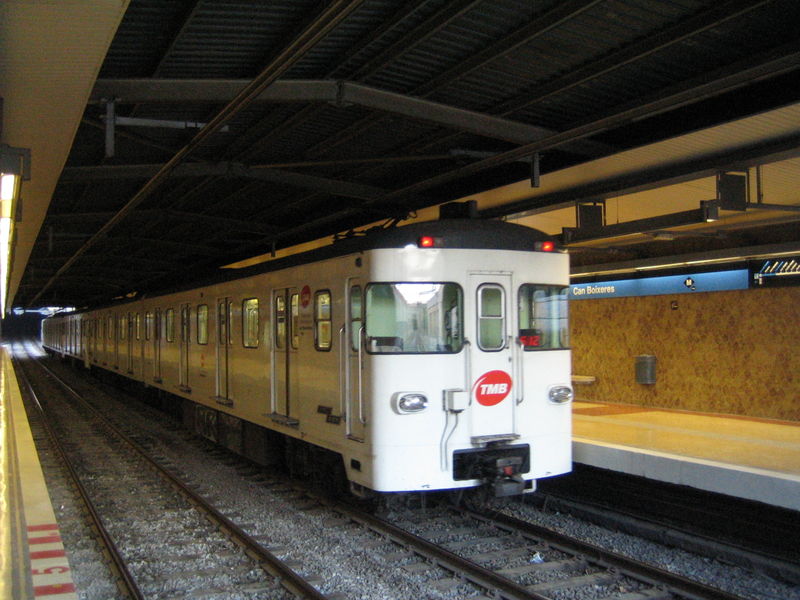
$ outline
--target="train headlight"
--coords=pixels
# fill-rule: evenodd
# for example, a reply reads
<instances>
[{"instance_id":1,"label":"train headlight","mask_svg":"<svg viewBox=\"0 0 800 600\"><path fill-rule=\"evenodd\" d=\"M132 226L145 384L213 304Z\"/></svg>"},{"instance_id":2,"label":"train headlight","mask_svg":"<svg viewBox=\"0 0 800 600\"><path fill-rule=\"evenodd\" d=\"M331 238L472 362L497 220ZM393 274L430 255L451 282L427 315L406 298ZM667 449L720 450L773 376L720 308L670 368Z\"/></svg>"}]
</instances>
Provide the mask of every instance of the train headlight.
<instances>
[{"instance_id":1,"label":"train headlight","mask_svg":"<svg viewBox=\"0 0 800 600\"><path fill-rule=\"evenodd\" d=\"M396 411L401 414L407 414L416 413L425 410L428 405L428 399L424 394L416 392L400 392L393 395L393 406Z\"/></svg>"},{"instance_id":2,"label":"train headlight","mask_svg":"<svg viewBox=\"0 0 800 600\"><path fill-rule=\"evenodd\" d=\"M548 395L550 401L557 404L561 404L569 402L573 399L573 390L568 386L554 386L549 389Z\"/></svg>"}]
</instances>

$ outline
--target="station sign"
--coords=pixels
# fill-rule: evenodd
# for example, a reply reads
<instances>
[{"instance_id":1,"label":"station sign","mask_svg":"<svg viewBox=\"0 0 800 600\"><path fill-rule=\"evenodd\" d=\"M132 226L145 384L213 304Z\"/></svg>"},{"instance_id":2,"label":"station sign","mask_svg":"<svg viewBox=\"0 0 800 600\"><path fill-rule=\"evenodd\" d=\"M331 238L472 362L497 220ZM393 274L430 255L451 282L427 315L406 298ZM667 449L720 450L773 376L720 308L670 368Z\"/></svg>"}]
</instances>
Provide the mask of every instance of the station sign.
<instances>
[{"instance_id":1,"label":"station sign","mask_svg":"<svg viewBox=\"0 0 800 600\"><path fill-rule=\"evenodd\" d=\"M688 294L702 292L714 292L749 289L750 275L748 268L736 270L667 276L576 284L570 285L569 300L580 300L673 294Z\"/></svg>"}]
</instances>

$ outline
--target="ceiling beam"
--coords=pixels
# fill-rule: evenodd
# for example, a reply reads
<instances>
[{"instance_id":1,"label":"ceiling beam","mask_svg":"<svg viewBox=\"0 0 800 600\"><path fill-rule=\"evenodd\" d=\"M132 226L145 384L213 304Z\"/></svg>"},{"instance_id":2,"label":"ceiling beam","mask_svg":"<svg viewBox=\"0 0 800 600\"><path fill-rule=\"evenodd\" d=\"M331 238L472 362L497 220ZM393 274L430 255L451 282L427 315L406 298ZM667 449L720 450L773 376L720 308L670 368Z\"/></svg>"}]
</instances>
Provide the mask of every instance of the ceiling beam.
<instances>
[{"instance_id":1,"label":"ceiling beam","mask_svg":"<svg viewBox=\"0 0 800 600\"><path fill-rule=\"evenodd\" d=\"M290 171L258 166L250 166L233 162L221 162L219 163L184 163L171 170L169 177L197 177L201 176L236 177L255 179L284 184L303 189L309 189L338 196L352 197L364 200L369 200L390 193L386 189L359 183L336 180ZM83 183L101 179L148 179L158 173L164 165L158 164L147 165L103 165L88 167L74 167L63 169L61 183Z\"/></svg>"},{"instance_id":2,"label":"ceiling beam","mask_svg":"<svg viewBox=\"0 0 800 600\"><path fill-rule=\"evenodd\" d=\"M256 100L277 103L301 102L306 103L326 103L338 106L354 105L423 121L465 132L519 144L524 144L554 133L550 129L424 99L347 81L311 80L289 80L275 82L261 93ZM103 79L96 81L89 103L100 103L113 98L119 103L224 103L234 97L246 84L246 80L160 79ZM595 153L608 152L608 147L596 143Z\"/></svg>"},{"instance_id":3,"label":"ceiling beam","mask_svg":"<svg viewBox=\"0 0 800 600\"><path fill-rule=\"evenodd\" d=\"M753 166L800 157L800 132L777 139L729 150L701 158L694 158L660 167L600 180L584 185L574 186L554 192L493 207L481 211L481 216L487 218L543 212L572 205L578 202L595 201L649 190L716 175L721 171L741 171Z\"/></svg>"},{"instance_id":4,"label":"ceiling beam","mask_svg":"<svg viewBox=\"0 0 800 600\"><path fill-rule=\"evenodd\" d=\"M708 9L609 53L596 60L566 71L562 76L540 84L520 95L505 101L494 110L498 114L507 115L543 101L616 70L627 66L715 27L726 21L739 17L768 3L773 0L730 0L713 6Z\"/></svg>"},{"instance_id":5,"label":"ceiling beam","mask_svg":"<svg viewBox=\"0 0 800 600\"><path fill-rule=\"evenodd\" d=\"M251 233L267 236L279 231L279 227L264 224L253 221L247 221L206 214L192 213L168 209L163 213L168 216L172 216L185 221L194 221L206 223L218 229L220 225L224 227L229 231L233 231Z\"/></svg>"},{"instance_id":6,"label":"ceiling beam","mask_svg":"<svg viewBox=\"0 0 800 600\"><path fill-rule=\"evenodd\" d=\"M640 101L619 107L613 112L563 131L503 153L413 184L391 193L377 201L392 200L417 194L422 191L520 159L546 149L561 147L566 143L604 132L634 121L646 119L750 84L754 81L777 76L800 68L800 41L794 41L788 44L748 58L712 72L679 83Z\"/></svg>"},{"instance_id":7,"label":"ceiling beam","mask_svg":"<svg viewBox=\"0 0 800 600\"><path fill-rule=\"evenodd\" d=\"M333 0L326 5L312 22L290 43L278 53L252 81L211 119L206 127L201 130L182 148L127 202L125 206L73 255L51 278L30 301L30 305L35 304L39 297L87 251L105 237L139 205L161 187L174 169L181 164L199 147L233 117L245 108L321 40L362 4L363 0Z\"/></svg>"}]
</instances>

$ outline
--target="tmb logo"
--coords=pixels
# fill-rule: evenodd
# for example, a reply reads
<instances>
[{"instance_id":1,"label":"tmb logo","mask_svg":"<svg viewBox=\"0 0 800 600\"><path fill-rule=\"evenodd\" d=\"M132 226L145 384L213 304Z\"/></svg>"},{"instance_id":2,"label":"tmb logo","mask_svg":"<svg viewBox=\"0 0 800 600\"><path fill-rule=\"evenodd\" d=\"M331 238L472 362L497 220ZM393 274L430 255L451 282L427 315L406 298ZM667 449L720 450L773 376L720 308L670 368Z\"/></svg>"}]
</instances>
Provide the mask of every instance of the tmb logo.
<instances>
[{"instance_id":1,"label":"tmb logo","mask_svg":"<svg viewBox=\"0 0 800 600\"><path fill-rule=\"evenodd\" d=\"M488 406L492 406L500 403L507 397L511 390L512 386L512 381L510 375L504 371L498 370L493 370L482 375L476 382L473 388L473 392L476 399L481 405Z\"/></svg>"}]
</instances>

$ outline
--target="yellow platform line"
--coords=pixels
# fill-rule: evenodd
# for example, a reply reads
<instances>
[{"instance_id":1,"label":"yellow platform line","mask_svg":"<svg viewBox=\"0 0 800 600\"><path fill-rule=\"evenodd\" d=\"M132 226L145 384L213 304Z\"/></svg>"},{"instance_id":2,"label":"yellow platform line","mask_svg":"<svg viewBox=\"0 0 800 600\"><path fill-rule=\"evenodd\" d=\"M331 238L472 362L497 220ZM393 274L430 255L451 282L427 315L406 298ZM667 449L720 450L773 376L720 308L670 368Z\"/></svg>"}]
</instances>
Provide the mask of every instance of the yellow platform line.
<instances>
[{"instance_id":1,"label":"yellow platform line","mask_svg":"<svg viewBox=\"0 0 800 600\"><path fill-rule=\"evenodd\" d=\"M2 448L0 463L0 574L0 598L77 600L70 569L30 429L21 395L7 350L4 346L0 354L0 442Z\"/></svg>"}]
</instances>

